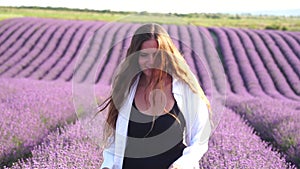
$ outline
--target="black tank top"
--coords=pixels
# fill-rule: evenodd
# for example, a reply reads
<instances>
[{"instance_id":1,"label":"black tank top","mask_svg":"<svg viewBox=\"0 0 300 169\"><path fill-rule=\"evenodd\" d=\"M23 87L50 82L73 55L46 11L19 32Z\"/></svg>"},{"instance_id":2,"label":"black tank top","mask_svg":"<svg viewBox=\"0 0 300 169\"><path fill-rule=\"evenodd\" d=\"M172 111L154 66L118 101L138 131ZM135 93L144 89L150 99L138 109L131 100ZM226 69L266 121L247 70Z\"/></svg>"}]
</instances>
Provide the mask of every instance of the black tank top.
<instances>
[{"instance_id":1,"label":"black tank top","mask_svg":"<svg viewBox=\"0 0 300 169\"><path fill-rule=\"evenodd\" d=\"M153 122L153 116L144 114L137 110L134 101L131 111L130 118L128 126L127 141L123 162L123 169L135 169L139 168L144 169L166 169L177 159L182 155L183 150L186 146L182 143L183 137L183 131L186 124L182 113L179 109L176 102L170 112L156 117Z\"/></svg>"}]
</instances>

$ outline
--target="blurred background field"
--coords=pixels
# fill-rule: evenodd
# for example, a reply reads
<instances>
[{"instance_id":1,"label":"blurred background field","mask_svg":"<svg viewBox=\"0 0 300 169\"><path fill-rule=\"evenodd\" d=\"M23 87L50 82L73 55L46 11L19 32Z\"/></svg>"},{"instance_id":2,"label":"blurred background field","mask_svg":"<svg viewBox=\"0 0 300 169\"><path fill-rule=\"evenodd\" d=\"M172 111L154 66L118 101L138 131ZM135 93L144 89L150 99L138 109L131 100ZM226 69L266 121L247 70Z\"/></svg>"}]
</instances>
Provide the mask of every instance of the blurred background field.
<instances>
[{"instance_id":1,"label":"blurred background field","mask_svg":"<svg viewBox=\"0 0 300 169\"><path fill-rule=\"evenodd\" d=\"M0 7L0 20L11 18L20 17L30 17L53 18L59 19L82 20L90 20L113 21L131 22L140 23L155 22L163 24L190 25L210 27L212 26L223 27L241 28L258 29L270 29L279 30L300 31L300 16L282 16L262 15L240 14L205 13L200 13L182 14L172 13L166 14L158 13L138 12L128 12L104 10L88 10L61 8L55 8L47 7L49 8L33 7Z\"/></svg>"}]
</instances>

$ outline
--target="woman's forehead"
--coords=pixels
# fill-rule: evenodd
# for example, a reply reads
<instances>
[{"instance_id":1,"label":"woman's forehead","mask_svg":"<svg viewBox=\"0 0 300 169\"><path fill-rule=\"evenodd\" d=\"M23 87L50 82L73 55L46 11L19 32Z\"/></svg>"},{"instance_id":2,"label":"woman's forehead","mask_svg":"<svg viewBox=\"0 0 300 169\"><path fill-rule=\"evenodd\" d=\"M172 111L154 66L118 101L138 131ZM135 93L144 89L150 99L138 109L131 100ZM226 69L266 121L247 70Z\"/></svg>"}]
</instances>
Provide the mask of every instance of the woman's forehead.
<instances>
[{"instance_id":1,"label":"woman's forehead","mask_svg":"<svg viewBox=\"0 0 300 169\"><path fill-rule=\"evenodd\" d=\"M157 49L158 48L158 44L156 40L154 39L149 39L151 40L144 41L141 46L141 50L147 49L151 50L149 49L155 49L156 48Z\"/></svg>"}]
</instances>

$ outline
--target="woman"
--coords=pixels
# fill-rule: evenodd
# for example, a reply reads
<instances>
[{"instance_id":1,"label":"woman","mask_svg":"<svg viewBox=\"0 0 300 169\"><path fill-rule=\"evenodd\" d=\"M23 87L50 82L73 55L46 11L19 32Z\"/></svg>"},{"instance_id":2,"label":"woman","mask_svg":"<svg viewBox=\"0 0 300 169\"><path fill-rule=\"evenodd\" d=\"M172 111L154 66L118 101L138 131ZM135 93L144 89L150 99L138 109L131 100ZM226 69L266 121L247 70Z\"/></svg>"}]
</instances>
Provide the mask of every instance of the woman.
<instances>
[{"instance_id":1,"label":"woman","mask_svg":"<svg viewBox=\"0 0 300 169\"><path fill-rule=\"evenodd\" d=\"M118 169L152 168L159 169L186 169L199 168L199 161L203 155L208 149L208 142L211 130L210 119L210 104L199 84L196 78L190 70L188 65L180 53L163 27L157 24L145 24L138 28L133 36L125 59L116 71L112 88L112 94L102 105L106 104L102 111L109 105L108 114L104 130L104 139L105 147L103 153L104 160L102 164L101 168Z\"/></svg>"}]
</instances>

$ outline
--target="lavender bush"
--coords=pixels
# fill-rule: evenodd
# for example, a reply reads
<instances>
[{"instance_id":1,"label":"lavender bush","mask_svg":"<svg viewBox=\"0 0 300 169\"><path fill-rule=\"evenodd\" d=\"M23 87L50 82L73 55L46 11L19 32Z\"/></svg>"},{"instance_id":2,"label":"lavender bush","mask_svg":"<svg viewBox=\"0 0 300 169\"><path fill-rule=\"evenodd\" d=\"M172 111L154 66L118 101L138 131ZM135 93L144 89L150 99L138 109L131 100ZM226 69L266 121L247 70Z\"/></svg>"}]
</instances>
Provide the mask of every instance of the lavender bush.
<instances>
[{"instance_id":1,"label":"lavender bush","mask_svg":"<svg viewBox=\"0 0 300 169\"><path fill-rule=\"evenodd\" d=\"M209 150L202 159L199 165L204 168L296 168L284 160L278 152L272 150L272 148L265 143L261 141L259 137L253 134L253 129L246 124L240 117L233 112L227 109L226 112L226 118L223 119L218 128L211 139ZM81 123L77 122L76 124L71 124L51 133L48 137L44 139L41 145L35 147L32 152L32 157L26 160L20 160L10 168L99 168L101 164L102 160L101 148L93 141L88 137Z\"/></svg>"},{"instance_id":2,"label":"lavender bush","mask_svg":"<svg viewBox=\"0 0 300 169\"><path fill-rule=\"evenodd\" d=\"M1 167L5 163L12 161L29 153L33 146L39 143L43 137L44 137L53 129L58 126L62 125L66 122L76 120L75 111L73 107L71 95L70 85L65 85L64 82L41 82L36 80L20 79L12 79L0 78L0 101L1 113L0 120L1 124L0 129L1 134L0 141L1 148L0 149L0 155Z\"/></svg>"},{"instance_id":3,"label":"lavender bush","mask_svg":"<svg viewBox=\"0 0 300 169\"><path fill-rule=\"evenodd\" d=\"M53 132L47 136L44 140L41 145L35 147L32 151L32 157L28 159L24 160L20 160L10 168L16 169L20 168L91 168L89 169L100 168L102 161L102 150L90 139L86 135L80 123L76 123L64 127Z\"/></svg>"},{"instance_id":4,"label":"lavender bush","mask_svg":"<svg viewBox=\"0 0 300 169\"><path fill-rule=\"evenodd\" d=\"M263 141L257 136L252 127L249 127L247 123L242 120L237 114L229 109L226 109L223 117L217 129L214 134L211 138L209 144L209 149L200 162L200 166L204 168L212 168L216 169L223 168L243 168L247 169L266 168L295 168L294 166L286 162L284 158L277 152L272 150L272 147L267 145L267 143Z\"/></svg>"},{"instance_id":5,"label":"lavender bush","mask_svg":"<svg viewBox=\"0 0 300 169\"><path fill-rule=\"evenodd\" d=\"M266 100L260 99L251 99L246 101L236 101L227 102L228 106L244 117L255 129L259 134L260 137L265 140L272 143L275 147L286 154L287 154L287 160L294 162L299 168L300 164L300 132L300 123L299 125L300 117L299 115L300 111L300 104L297 102L286 101L271 99Z\"/></svg>"}]
</instances>

